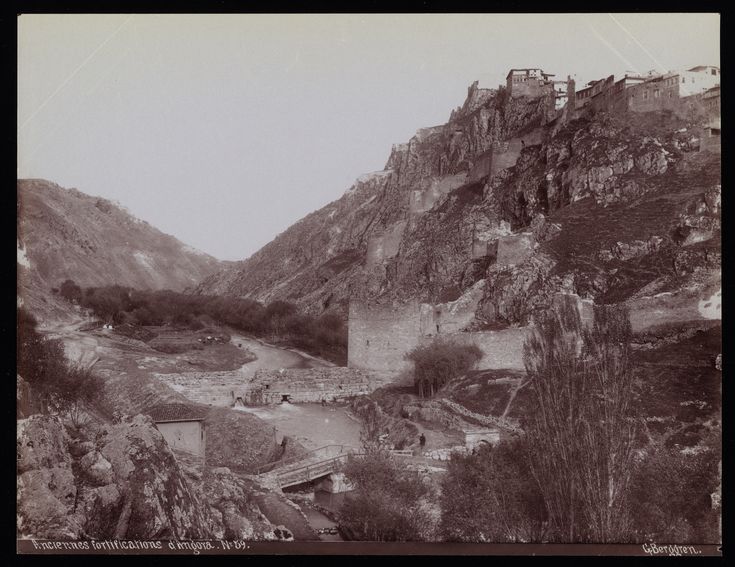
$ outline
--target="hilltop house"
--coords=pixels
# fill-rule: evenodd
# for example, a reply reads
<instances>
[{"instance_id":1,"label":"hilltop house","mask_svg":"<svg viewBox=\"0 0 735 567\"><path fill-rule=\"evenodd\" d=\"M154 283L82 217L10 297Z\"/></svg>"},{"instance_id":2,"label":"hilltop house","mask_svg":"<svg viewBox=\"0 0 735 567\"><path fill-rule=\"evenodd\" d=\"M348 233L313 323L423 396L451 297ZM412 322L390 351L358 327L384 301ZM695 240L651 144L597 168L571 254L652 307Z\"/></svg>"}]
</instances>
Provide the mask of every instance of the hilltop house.
<instances>
[{"instance_id":1,"label":"hilltop house","mask_svg":"<svg viewBox=\"0 0 735 567\"><path fill-rule=\"evenodd\" d=\"M545 73L542 69L536 68L531 69L511 69L506 78L506 87L510 96L539 96L553 86L554 81L552 80L553 74Z\"/></svg>"},{"instance_id":2,"label":"hilltop house","mask_svg":"<svg viewBox=\"0 0 735 567\"><path fill-rule=\"evenodd\" d=\"M709 115L719 114L719 99L720 69L713 66L698 66L687 70L662 73L649 72L645 75L627 73L620 79L616 81L613 75L588 83L586 87L575 92L574 109L579 109L588 105L596 111L621 112L629 111L638 112L646 112L660 110L669 110L681 116L693 111L699 113L705 112Z\"/></svg>"}]
</instances>

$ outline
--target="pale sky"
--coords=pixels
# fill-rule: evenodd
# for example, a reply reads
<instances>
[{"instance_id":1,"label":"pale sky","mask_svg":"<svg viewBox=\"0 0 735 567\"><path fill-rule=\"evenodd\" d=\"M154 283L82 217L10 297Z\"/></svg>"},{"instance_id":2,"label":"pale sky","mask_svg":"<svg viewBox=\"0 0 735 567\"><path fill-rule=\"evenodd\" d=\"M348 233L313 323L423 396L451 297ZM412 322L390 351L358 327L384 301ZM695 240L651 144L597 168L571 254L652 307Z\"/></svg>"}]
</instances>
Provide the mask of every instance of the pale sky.
<instances>
[{"instance_id":1,"label":"pale sky","mask_svg":"<svg viewBox=\"0 0 735 567\"><path fill-rule=\"evenodd\" d=\"M393 144L408 141L418 128L445 123L452 109L463 102L470 82L493 88L504 82L509 68L540 67L561 79L573 73L579 89L591 80L623 72L688 68L700 64L719 65L719 16L713 14L439 15L23 15L19 17L18 74L18 178L41 178L120 202L139 218L220 259L243 260L303 216L340 197L360 174L383 169Z\"/></svg>"}]
</instances>

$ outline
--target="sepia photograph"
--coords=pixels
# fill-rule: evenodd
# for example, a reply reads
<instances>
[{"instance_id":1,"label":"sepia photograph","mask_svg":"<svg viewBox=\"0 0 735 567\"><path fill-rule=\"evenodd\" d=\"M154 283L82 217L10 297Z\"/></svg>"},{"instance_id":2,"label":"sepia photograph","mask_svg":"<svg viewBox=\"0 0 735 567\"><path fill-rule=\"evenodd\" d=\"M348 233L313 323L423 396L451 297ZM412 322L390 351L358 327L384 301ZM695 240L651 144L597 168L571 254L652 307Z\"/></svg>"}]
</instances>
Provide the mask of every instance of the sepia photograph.
<instances>
[{"instance_id":1,"label":"sepia photograph","mask_svg":"<svg viewBox=\"0 0 735 567\"><path fill-rule=\"evenodd\" d=\"M22 13L17 16L16 550L17 554L212 555L237 554L385 554L718 556L722 554L721 79L719 13L163 14Z\"/></svg>"}]
</instances>

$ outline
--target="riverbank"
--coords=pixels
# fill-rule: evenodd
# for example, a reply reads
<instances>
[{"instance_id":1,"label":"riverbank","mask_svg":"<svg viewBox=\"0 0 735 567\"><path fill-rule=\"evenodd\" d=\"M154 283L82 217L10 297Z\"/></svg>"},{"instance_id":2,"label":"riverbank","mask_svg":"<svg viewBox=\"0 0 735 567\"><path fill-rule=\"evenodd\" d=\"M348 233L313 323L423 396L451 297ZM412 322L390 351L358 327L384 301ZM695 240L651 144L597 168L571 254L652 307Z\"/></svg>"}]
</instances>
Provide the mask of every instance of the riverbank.
<instances>
[{"instance_id":1,"label":"riverbank","mask_svg":"<svg viewBox=\"0 0 735 567\"><path fill-rule=\"evenodd\" d=\"M307 449L315 449L328 445L360 446L360 439L361 423L348 415L348 406L341 404L328 404L324 406L312 403L298 404L292 404L287 402L273 406L243 407L234 408L239 411L253 415L275 427L278 440L286 436L293 438Z\"/></svg>"}]
</instances>

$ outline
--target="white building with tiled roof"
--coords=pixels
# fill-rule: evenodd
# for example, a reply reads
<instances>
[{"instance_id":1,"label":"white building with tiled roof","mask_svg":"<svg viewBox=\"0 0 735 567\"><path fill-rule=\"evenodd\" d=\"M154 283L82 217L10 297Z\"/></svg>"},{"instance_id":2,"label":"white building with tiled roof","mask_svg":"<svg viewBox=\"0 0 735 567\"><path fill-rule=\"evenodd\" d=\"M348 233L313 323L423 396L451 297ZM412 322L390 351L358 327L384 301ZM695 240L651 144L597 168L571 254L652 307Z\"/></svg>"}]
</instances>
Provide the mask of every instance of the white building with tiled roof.
<instances>
[{"instance_id":1,"label":"white building with tiled roof","mask_svg":"<svg viewBox=\"0 0 735 567\"><path fill-rule=\"evenodd\" d=\"M167 403L153 406L145 412L151 417L171 449L188 452L203 458L205 454L206 441L205 422L206 409L193 405L181 403Z\"/></svg>"}]
</instances>

